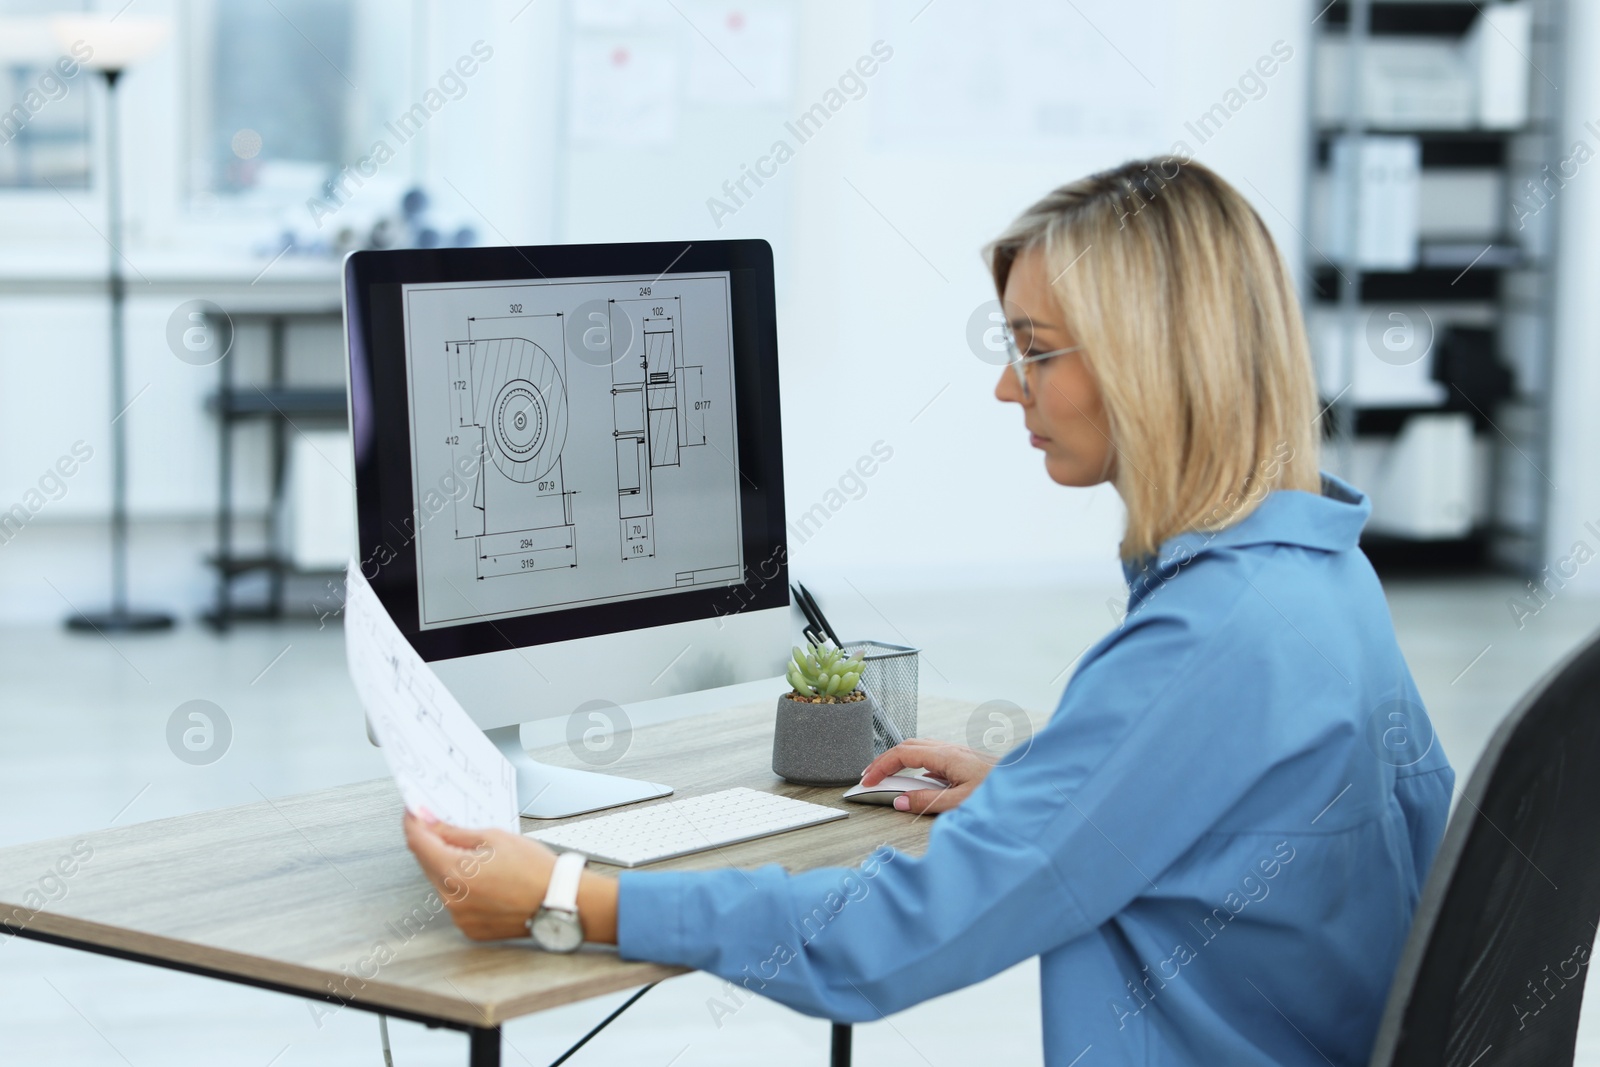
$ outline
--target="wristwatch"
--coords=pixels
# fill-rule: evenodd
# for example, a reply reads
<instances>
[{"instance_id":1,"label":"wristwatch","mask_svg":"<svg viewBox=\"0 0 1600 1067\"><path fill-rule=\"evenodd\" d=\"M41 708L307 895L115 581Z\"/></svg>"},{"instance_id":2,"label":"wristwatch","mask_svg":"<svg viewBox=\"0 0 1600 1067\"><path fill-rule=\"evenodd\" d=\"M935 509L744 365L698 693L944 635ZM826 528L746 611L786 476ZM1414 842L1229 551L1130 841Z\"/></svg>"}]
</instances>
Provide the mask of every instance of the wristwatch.
<instances>
[{"instance_id":1,"label":"wristwatch","mask_svg":"<svg viewBox=\"0 0 1600 1067\"><path fill-rule=\"evenodd\" d=\"M565 852L556 859L542 906L526 924L530 935L540 949L555 953L573 953L583 944L584 936L577 912L577 900L581 874L587 858L581 853Z\"/></svg>"}]
</instances>

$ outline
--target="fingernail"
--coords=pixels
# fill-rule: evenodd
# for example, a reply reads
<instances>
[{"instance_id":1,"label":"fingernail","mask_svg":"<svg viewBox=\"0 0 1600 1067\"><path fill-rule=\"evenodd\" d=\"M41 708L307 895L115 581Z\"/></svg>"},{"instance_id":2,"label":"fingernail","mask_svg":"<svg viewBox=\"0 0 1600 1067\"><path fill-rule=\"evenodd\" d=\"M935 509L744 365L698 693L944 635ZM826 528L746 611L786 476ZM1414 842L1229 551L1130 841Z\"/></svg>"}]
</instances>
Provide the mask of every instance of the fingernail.
<instances>
[{"instance_id":1,"label":"fingernail","mask_svg":"<svg viewBox=\"0 0 1600 1067\"><path fill-rule=\"evenodd\" d=\"M903 811L909 811L909 800L906 796L902 795L895 798L893 802L893 806L896 810Z\"/></svg>"},{"instance_id":2,"label":"fingernail","mask_svg":"<svg viewBox=\"0 0 1600 1067\"><path fill-rule=\"evenodd\" d=\"M419 806L415 813L425 822L431 824L435 824L439 821L435 815L427 808L423 806Z\"/></svg>"}]
</instances>

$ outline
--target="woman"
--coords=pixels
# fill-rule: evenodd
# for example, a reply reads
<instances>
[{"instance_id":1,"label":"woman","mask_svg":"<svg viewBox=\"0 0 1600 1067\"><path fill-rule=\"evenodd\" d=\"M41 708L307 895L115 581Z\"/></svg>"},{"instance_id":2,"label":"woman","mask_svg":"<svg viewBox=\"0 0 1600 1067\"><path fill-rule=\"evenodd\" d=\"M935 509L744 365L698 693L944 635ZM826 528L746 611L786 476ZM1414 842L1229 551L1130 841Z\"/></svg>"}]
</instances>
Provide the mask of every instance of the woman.
<instances>
[{"instance_id":1,"label":"woman","mask_svg":"<svg viewBox=\"0 0 1600 1067\"><path fill-rule=\"evenodd\" d=\"M995 396L1018 405L1051 479L1065 486L1114 485L1128 509L1122 557L1131 592L1125 621L1085 654L1054 715L1022 758L994 769L974 751L916 739L887 752L868 768L867 782L908 766L926 768L952 782L948 791L908 794L904 807L941 813L922 859L881 850L856 870L583 873L578 914L588 940L618 944L622 956L705 969L804 1012L841 1021L874 1019L1040 955L1046 1061L1097 1064L1267 1065L1366 1064L1393 970L1448 811L1454 775L1432 733L1394 634L1380 585L1356 543L1370 506L1359 492L1317 472L1317 408L1303 326L1287 272L1261 220L1233 188L1193 161L1140 161L1063 186L1029 209L988 250L1014 361L1001 375ZM451 907L456 923L472 938L519 937L543 897L554 855L528 838L454 828L406 817L407 840L436 885L486 839L494 853ZM807 923L827 901L825 927Z\"/></svg>"}]
</instances>

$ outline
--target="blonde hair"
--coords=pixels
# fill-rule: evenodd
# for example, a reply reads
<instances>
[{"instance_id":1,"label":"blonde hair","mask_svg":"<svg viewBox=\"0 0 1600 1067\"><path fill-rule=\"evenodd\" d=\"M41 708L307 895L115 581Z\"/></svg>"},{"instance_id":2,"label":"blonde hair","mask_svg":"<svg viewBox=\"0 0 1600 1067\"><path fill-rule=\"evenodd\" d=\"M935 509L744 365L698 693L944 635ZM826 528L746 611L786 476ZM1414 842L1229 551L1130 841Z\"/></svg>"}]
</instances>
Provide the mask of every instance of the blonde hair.
<instances>
[{"instance_id":1,"label":"blonde hair","mask_svg":"<svg viewBox=\"0 0 1600 1067\"><path fill-rule=\"evenodd\" d=\"M1150 555L1168 538L1190 531L1217 531L1245 517L1275 488L1320 492L1315 392L1303 317L1285 265L1260 217L1234 188L1199 163L1172 157L1136 161L1063 185L1032 206L984 250L1001 300L1018 257L1039 250L1065 321L1096 380L1107 416L1116 460L1111 478L1129 512L1121 553L1128 560Z\"/></svg>"}]
</instances>

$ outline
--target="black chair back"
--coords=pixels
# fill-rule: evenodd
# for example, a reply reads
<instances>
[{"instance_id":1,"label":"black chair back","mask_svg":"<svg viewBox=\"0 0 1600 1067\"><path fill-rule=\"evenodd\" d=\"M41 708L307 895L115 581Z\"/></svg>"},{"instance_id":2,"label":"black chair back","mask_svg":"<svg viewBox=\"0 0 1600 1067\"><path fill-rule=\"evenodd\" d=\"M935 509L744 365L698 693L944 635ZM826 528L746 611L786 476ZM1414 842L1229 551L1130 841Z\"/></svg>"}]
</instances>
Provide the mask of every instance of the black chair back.
<instances>
[{"instance_id":1,"label":"black chair back","mask_svg":"<svg viewBox=\"0 0 1600 1067\"><path fill-rule=\"evenodd\" d=\"M1600 638L1594 638L1543 679L1499 727L1462 792L1425 885L1380 1026L1370 1067L1552 1067L1572 1064L1585 978L1600 916Z\"/></svg>"}]
</instances>

